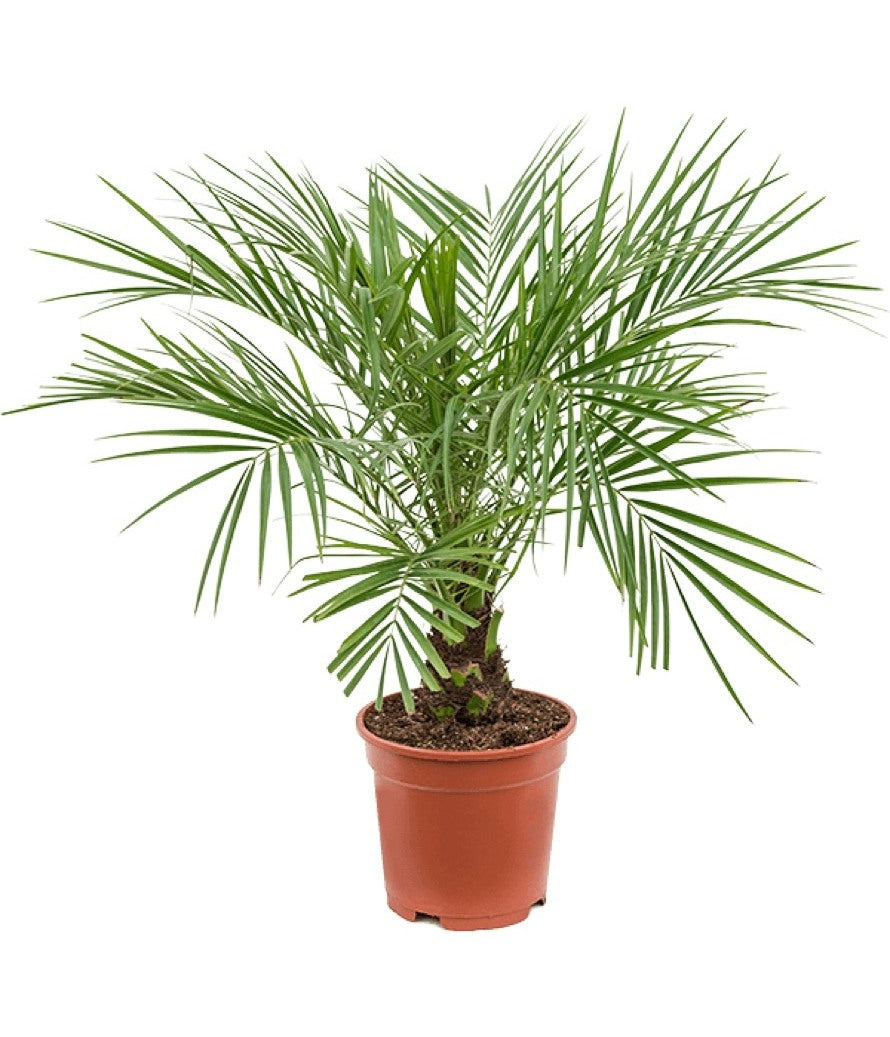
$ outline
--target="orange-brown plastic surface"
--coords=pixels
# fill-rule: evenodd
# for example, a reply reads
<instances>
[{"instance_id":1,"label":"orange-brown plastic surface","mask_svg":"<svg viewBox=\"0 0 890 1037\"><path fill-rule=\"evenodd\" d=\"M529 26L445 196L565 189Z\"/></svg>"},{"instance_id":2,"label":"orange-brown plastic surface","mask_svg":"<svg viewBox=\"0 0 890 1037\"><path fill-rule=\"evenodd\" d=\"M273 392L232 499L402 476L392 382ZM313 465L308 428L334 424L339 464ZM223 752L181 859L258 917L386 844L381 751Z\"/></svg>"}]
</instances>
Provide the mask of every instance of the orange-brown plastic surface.
<instances>
[{"instance_id":1,"label":"orange-brown plastic surface","mask_svg":"<svg viewBox=\"0 0 890 1037\"><path fill-rule=\"evenodd\" d=\"M534 904L545 901L559 772L566 755L566 743L576 724L575 712L561 702L570 713L570 722L553 736L527 745L491 750L437 750L413 748L379 738L366 728L363 717L373 704L363 707L356 720L359 733L366 743L368 759L374 771L384 875L389 906L400 916L413 920L419 914L436 916L443 927L453 929L497 928L524 920Z\"/></svg>"}]
</instances>

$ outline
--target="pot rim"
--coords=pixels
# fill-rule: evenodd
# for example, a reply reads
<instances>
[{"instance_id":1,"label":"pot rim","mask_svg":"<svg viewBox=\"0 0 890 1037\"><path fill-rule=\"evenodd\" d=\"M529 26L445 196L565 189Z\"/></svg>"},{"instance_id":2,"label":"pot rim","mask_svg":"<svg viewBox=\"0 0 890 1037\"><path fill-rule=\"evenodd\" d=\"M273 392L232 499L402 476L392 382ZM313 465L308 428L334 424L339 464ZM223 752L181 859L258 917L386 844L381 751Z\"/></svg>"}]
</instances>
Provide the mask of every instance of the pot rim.
<instances>
[{"instance_id":1,"label":"pot rim","mask_svg":"<svg viewBox=\"0 0 890 1037\"><path fill-rule=\"evenodd\" d=\"M356 717L356 725L359 735L371 746L405 757L443 762L485 762L518 757L544 751L554 745L566 740L574 731L577 723L577 715L570 705L557 698L538 692L531 692L526 689L516 688L517 691L525 691L557 703L569 712L569 722L556 732L542 739L520 745L489 749L435 749L416 747L383 739L370 731L364 723L365 714L376 706L374 701L368 703L359 710Z\"/></svg>"}]
</instances>

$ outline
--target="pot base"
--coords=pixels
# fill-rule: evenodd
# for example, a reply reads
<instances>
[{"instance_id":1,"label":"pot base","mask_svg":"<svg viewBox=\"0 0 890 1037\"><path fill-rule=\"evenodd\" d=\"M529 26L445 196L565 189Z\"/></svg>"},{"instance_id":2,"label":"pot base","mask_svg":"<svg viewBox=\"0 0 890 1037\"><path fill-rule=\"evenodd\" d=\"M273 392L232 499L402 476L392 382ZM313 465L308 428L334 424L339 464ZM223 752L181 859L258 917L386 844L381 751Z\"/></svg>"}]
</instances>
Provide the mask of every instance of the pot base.
<instances>
[{"instance_id":1,"label":"pot base","mask_svg":"<svg viewBox=\"0 0 890 1037\"><path fill-rule=\"evenodd\" d=\"M392 911L408 921L416 921L418 917L435 918L443 929L458 931L467 931L499 928L517 924L527 919L532 906L545 904L545 897L541 896L528 907L521 910L498 915L470 917L456 916L438 916L415 910L404 905L389 895L386 902Z\"/></svg>"}]
</instances>

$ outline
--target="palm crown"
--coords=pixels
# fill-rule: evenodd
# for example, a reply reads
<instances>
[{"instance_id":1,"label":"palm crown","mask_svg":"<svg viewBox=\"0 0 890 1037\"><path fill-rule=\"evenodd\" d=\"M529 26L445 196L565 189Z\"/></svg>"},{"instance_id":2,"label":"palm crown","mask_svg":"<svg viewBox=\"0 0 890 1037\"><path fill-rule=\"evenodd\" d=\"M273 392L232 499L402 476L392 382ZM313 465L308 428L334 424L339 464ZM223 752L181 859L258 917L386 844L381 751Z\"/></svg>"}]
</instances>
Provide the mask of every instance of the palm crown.
<instances>
[{"instance_id":1,"label":"palm crown","mask_svg":"<svg viewBox=\"0 0 890 1037\"><path fill-rule=\"evenodd\" d=\"M802 304L852 318L866 312L834 258L849 242L799 254L779 251L787 233L817 205L800 197L775 203L776 168L728 192L720 168L738 138L723 143L719 126L680 160L681 131L641 191L619 190L623 149L620 123L609 154L596 166L582 164L576 126L544 145L500 204L473 204L424 177L413 178L389 163L372 169L356 212L339 213L309 174L292 174L273 157L241 174L213 160L213 180L194 171L163 182L182 206L180 219L159 218L109 184L163 239L163 254L67 223L57 225L99 251L49 254L114 276L95 292L104 308L169 295L231 303L217 315L189 311L187 332L176 340L146 325L146 347L138 351L90 336L84 361L45 390L35 407L89 399L107 399L194 414L185 425L129 434L157 438L115 457L193 454L208 466L133 520L211 479L230 480L230 492L211 538L196 595L218 601L236 529L251 523L262 577L273 509L279 511L291 569L297 507L309 515L320 560L296 592L321 591L312 620L354 611L356 624L330 664L348 695L365 679L376 678L378 702L396 684L409 711L417 693L444 717L461 711L480 718L500 693L485 680L498 653L496 597L557 515L566 562L572 549L592 545L627 605L631 653L641 665L668 666L670 609L681 606L723 684L744 709L692 610L706 604L760 654L786 672L737 615L741 603L800 636L800 631L740 582L746 571L812 590L784 569L806 561L792 552L676 503L682 491L716 498L718 487L790 480L740 473L736 462L754 452L736 439L735 422L763 405L763 388L713 362L736 324L780 326L735 305L744 298ZM277 360L234 324L240 309L261 315L287 332L287 350ZM327 388L308 384L305 350L315 355L332 375ZM412 669L419 671L422 686L412 690Z\"/></svg>"}]
</instances>

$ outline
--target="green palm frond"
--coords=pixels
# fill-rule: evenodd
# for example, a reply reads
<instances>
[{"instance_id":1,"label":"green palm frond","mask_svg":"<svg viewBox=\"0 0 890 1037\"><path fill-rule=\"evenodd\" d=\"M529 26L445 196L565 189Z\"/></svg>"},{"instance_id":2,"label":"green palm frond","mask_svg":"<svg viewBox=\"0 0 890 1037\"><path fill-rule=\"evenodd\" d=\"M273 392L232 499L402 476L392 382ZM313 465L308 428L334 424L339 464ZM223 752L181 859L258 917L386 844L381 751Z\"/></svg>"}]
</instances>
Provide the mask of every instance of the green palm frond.
<instances>
[{"instance_id":1,"label":"green palm frond","mask_svg":"<svg viewBox=\"0 0 890 1037\"><path fill-rule=\"evenodd\" d=\"M292 173L272 156L240 173L211 158L209 171L159 178L180 209L176 218L159 218L113 184L107 185L157 239L154 250L71 224L55 224L82 250L44 252L103 275L99 287L72 295L94 298L100 309L170 296L187 298L191 315L179 339L145 326L146 346L125 348L90 335L83 360L49 386L32 408L97 398L184 412L191 422L112 438L145 437L138 446L107 458L195 454L199 473L146 508L133 522L209 480L225 480L230 489L201 570L196 606L210 592L217 605L233 543L240 528L253 521L259 578L265 571L272 508L280 509L289 568L294 568L298 496L304 503L320 562L295 593L330 594L308 614L314 621L352 610L361 617L329 665L348 693L373 674L380 698L393 680L412 709L411 669L433 690L448 673L429 633L459 642L543 538L548 520L564 523L563 561L591 541L627 605L630 651L637 665L669 666L671 609L678 599L722 683L744 709L692 608L704 605L781 672L788 673L741 619L746 609L798 636L804 635L743 582L750 575L811 591L812 585L785 569L810 565L791 551L693 509L690 495L718 502L721 488L796 481L788 476L752 474L739 463L762 454L739 443L734 427L768 400L756 376L724 369L727 339L740 324L782 329L787 308L805 305L858 323L873 311L840 259L850 242L813 249L785 245L819 202L783 196L775 164L755 179L727 186L724 165L740 138L725 139L722 124L691 145L688 123L672 141L652 175L633 191L626 176L622 123L600 163L583 162L577 125L545 142L499 205L486 192L478 204L387 162L369 172L366 192L349 196L354 211L340 212L312 176ZM243 311L265 318L287 337L286 362L278 362L235 322ZM309 355L329 372L329 385L313 384L305 371Z\"/></svg>"}]
</instances>

